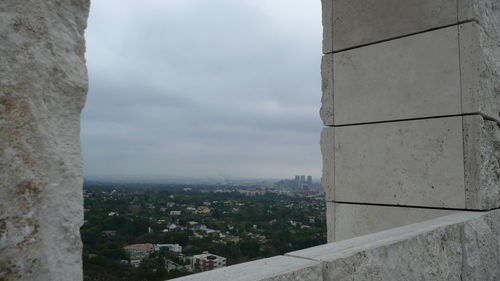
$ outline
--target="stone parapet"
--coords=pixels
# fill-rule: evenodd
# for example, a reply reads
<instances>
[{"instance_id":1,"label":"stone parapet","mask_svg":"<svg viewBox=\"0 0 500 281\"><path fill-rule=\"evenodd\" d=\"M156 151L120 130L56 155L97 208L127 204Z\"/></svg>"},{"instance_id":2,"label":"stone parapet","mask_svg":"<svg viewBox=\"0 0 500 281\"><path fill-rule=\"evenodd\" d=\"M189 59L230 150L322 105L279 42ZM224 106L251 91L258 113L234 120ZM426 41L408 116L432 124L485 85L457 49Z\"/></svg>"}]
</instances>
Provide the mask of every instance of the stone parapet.
<instances>
[{"instance_id":1,"label":"stone parapet","mask_svg":"<svg viewBox=\"0 0 500 281\"><path fill-rule=\"evenodd\" d=\"M176 279L178 281L219 281L223 280L240 281L254 281L317 280L326 281L369 280L474 280L494 281L500 279L500 210L485 212L460 212L439 218L337 242L318 246L267 259L237 265Z\"/></svg>"},{"instance_id":2,"label":"stone parapet","mask_svg":"<svg viewBox=\"0 0 500 281\"><path fill-rule=\"evenodd\" d=\"M172 280L183 281L221 281L225 280L238 281L302 281L306 280L311 281L323 281L321 262L285 256L275 256L275 257L263 259L251 262L243 263L227 267L179 278Z\"/></svg>"},{"instance_id":3,"label":"stone parapet","mask_svg":"<svg viewBox=\"0 0 500 281\"><path fill-rule=\"evenodd\" d=\"M463 212L423 222L342 241L315 247L287 254L287 256L299 257L314 261L321 261L323 266L323 280L327 281L360 280L487 280L499 280L500 274L500 209L488 212Z\"/></svg>"}]
</instances>

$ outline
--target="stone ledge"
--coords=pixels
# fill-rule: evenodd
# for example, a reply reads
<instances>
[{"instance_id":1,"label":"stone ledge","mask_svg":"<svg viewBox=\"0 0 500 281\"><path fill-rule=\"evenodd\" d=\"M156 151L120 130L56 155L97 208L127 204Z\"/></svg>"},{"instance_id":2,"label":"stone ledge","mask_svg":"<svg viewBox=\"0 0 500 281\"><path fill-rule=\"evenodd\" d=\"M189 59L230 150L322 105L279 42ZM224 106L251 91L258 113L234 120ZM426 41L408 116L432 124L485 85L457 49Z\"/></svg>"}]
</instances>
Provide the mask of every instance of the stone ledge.
<instances>
[{"instance_id":1,"label":"stone ledge","mask_svg":"<svg viewBox=\"0 0 500 281\"><path fill-rule=\"evenodd\" d=\"M173 279L179 281L221 281L225 280L238 281L299 281L307 280L316 281L322 281L322 274L321 263L318 261L313 261L305 259L283 256L277 256L227 267L205 272L180 278Z\"/></svg>"},{"instance_id":2,"label":"stone ledge","mask_svg":"<svg viewBox=\"0 0 500 281\"><path fill-rule=\"evenodd\" d=\"M258 280L272 281L283 280L455 280L500 280L500 210L485 212L463 212L419 223L396 228L351 239L292 252L285 255L241 264L174 280L180 281L215 280L219 281L226 280L249 281Z\"/></svg>"},{"instance_id":3,"label":"stone ledge","mask_svg":"<svg viewBox=\"0 0 500 281\"><path fill-rule=\"evenodd\" d=\"M338 242L289 253L286 255L319 261L323 262L323 280L458 280L500 280L500 209L488 212L463 212L423 222Z\"/></svg>"}]
</instances>

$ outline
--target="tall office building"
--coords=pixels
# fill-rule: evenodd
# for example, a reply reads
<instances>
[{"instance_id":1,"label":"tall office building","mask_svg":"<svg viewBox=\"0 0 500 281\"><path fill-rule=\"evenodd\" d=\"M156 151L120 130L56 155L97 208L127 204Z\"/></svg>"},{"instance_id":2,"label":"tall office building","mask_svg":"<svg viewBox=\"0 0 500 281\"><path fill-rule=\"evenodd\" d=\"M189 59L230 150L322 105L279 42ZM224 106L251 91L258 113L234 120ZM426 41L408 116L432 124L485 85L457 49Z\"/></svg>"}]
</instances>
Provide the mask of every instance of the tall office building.
<instances>
[{"instance_id":1,"label":"tall office building","mask_svg":"<svg viewBox=\"0 0 500 281\"><path fill-rule=\"evenodd\" d=\"M309 175L307 178L307 184L310 186L312 186L312 176Z\"/></svg>"}]
</instances>

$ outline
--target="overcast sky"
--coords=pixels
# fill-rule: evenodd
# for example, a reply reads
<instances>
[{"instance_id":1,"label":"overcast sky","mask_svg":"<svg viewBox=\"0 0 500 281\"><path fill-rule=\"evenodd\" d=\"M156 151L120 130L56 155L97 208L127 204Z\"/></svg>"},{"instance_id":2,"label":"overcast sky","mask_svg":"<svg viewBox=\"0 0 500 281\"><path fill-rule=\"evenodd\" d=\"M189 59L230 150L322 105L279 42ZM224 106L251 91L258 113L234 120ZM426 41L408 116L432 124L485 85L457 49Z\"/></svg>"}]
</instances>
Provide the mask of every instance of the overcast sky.
<instances>
[{"instance_id":1,"label":"overcast sky","mask_svg":"<svg viewBox=\"0 0 500 281\"><path fill-rule=\"evenodd\" d=\"M186 177L239 178L290 178L297 174L313 175L317 180L321 172L321 157L319 145L321 122L318 114L320 105L321 9L320 0L94 0L92 4L87 33L87 58L90 80L90 88L82 122L82 137L86 179L164 179Z\"/></svg>"}]
</instances>

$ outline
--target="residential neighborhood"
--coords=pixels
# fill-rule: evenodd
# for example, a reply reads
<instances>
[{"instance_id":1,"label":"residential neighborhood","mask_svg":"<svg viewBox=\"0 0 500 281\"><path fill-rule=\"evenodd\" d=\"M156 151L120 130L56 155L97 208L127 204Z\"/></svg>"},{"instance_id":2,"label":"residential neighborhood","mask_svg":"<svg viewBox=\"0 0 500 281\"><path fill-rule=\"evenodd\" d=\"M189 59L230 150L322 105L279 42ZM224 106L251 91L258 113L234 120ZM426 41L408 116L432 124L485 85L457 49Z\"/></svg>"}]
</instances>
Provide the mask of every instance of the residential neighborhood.
<instances>
[{"instance_id":1,"label":"residential neighborhood","mask_svg":"<svg viewBox=\"0 0 500 281\"><path fill-rule=\"evenodd\" d=\"M273 256L296 250L321 244L326 242L325 206L322 192L311 193L311 190L298 189L292 190L278 186L274 187L252 186L187 186L183 185L165 186L133 186L114 184L87 184L84 189L85 205L85 223L81 230L84 247L84 268L87 276L108 271L112 269L123 275L122 280L128 280L134 276L148 276L146 280L162 280L214 269L255 259Z\"/></svg>"}]
</instances>

